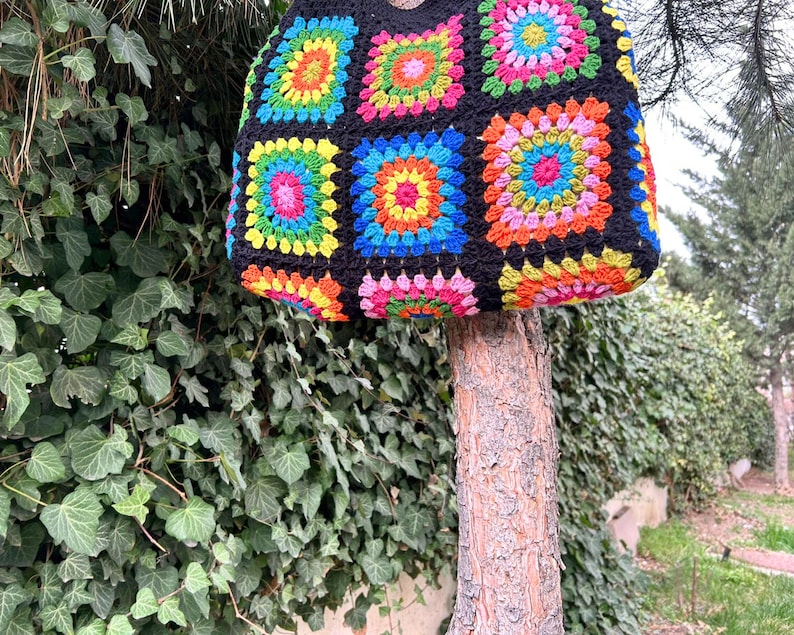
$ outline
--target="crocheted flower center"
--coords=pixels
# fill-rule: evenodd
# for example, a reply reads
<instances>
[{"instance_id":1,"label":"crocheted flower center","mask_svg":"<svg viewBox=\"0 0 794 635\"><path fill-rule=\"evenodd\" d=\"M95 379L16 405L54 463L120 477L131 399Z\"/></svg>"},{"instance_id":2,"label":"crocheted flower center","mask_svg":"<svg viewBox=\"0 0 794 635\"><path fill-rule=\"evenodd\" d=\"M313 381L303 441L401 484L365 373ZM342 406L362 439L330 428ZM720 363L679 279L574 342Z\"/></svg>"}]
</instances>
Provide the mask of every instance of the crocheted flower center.
<instances>
[{"instance_id":1,"label":"crocheted flower center","mask_svg":"<svg viewBox=\"0 0 794 635\"><path fill-rule=\"evenodd\" d=\"M561 165L556 156L543 156L537 163L532 171L532 179L541 187L553 185L557 179L561 177Z\"/></svg>"},{"instance_id":2,"label":"crocheted flower center","mask_svg":"<svg viewBox=\"0 0 794 635\"><path fill-rule=\"evenodd\" d=\"M299 180L294 174L281 172L277 174L272 184L272 196L277 213L281 217L288 220L294 220L303 216L305 208L304 203L304 198Z\"/></svg>"},{"instance_id":3,"label":"crocheted flower center","mask_svg":"<svg viewBox=\"0 0 794 635\"><path fill-rule=\"evenodd\" d=\"M396 72L392 73L392 80L395 86L401 89L412 89L416 87L420 87L428 81L435 67L435 57L432 51L420 49L414 49L406 52L399 56L394 66Z\"/></svg>"},{"instance_id":4,"label":"crocheted flower center","mask_svg":"<svg viewBox=\"0 0 794 635\"><path fill-rule=\"evenodd\" d=\"M325 84L332 67L333 61L333 57L329 50L322 48L305 51L302 55L299 51L295 55L296 62L295 75L295 79L301 78L293 83L298 91L307 92L314 90L323 90Z\"/></svg>"},{"instance_id":5,"label":"crocheted flower center","mask_svg":"<svg viewBox=\"0 0 794 635\"><path fill-rule=\"evenodd\" d=\"M397 205L407 211L408 209L415 210L420 197L418 187L413 183L407 181L398 184L395 193L395 198Z\"/></svg>"},{"instance_id":6,"label":"crocheted flower center","mask_svg":"<svg viewBox=\"0 0 794 635\"><path fill-rule=\"evenodd\" d=\"M532 23L525 27L522 35L522 39L527 46L532 48L536 48L542 44L546 44L547 42L548 35L545 29L537 23Z\"/></svg>"},{"instance_id":7,"label":"crocheted flower center","mask_svg":"<svg viewBox=\"0 0 794 635\"><path fill-rule=\"evenodd\" d=\"M424 71L426 66L425 62L418 58L411 56L403 65L403 72L405 76L411 79L416 79L420 77Z\"/></svg>"}]
</instances>

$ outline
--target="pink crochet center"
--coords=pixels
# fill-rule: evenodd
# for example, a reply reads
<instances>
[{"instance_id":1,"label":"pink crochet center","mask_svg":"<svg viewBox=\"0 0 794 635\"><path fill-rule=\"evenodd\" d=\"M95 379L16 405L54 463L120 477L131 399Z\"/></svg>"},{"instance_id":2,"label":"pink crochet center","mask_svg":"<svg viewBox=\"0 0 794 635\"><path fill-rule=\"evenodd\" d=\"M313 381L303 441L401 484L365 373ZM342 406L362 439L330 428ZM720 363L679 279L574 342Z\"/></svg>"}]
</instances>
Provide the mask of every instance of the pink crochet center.
<instances>
[{"instance_id":1,"label":"pink crochet center","mask_svg":"<svg viewBox=\"0 0 794 635\"><path fill-rule=\"evenodd\" d=\"M274 206L280 217L290 220L294 220L302 217L305 210L303 193L299 179L293 174L284 172L280 172L275 177L271 183L271 194Z\"/></svg>"}]
</instances>

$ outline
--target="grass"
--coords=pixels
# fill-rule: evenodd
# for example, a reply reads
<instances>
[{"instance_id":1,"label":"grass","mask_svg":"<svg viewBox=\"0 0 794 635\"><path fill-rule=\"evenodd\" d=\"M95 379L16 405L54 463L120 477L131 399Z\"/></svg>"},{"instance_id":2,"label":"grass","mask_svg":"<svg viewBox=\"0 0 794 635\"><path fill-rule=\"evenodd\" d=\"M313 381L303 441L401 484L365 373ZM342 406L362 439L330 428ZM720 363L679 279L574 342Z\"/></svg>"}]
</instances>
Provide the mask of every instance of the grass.
<instances>
[{"instance_id":1,"label":"grass","mask_svg":"<svg viewBox=\"0 0 794 635\"><path fill-rule=\"evenodd\" d=\"M643 528L639 551L640 555L652 558L662 565L661 570L648 572L652 580L649 601L651 611L673 622L701 622L724 635L791 635L794 631L794 579L786 576L768 576L733 561L722 561L696 540L692 531L679 521L672 521L654 529ZM699 572L694 575L695 561Z\"/></svg>"},{"instance_id":2,"label":"grass","mask_svg":"<svg viewBox=\"0 0 794 635\"><path fill-rule=\"evenodd\" d=\"M776 522L770 522L763 531L756 532L757 544L762 548L774 551L781 551L790 553L794 553L794 530L786 527Z\"/></svg>"}]
</instances>

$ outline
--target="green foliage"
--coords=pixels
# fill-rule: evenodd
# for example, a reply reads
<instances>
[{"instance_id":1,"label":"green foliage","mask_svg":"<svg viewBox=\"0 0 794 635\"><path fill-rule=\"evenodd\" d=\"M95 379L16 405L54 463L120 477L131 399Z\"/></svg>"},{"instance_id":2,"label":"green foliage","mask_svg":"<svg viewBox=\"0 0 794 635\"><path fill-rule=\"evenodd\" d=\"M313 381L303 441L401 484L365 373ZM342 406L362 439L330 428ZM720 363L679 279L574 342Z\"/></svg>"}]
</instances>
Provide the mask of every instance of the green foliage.
<instances>
[{"instance_id":1,"label":"green foliage","mask_svg":"<svg viewBox=\"0 0 794 635\"><path fill-rule=\"evenodd\" d=\"M768 459L774 432L770 412L763 397L755 389L754 375L741 355L741 346L720 318L688 297L673 293L659 281L643 291L607 302L562 309L543 315L554 358L555 405L561 450L560 472L561 540L566 571L563 580L567 633L637 633L644 580L626 558L618 557L605 530L604 504L617 492L645 473L669 484L673 503L680 507L701 502L714 493L714 480L726 472L728 462L747 456Z\"/></svg>"},{"instance_id":2,"label":"green foliage","mask_svg":"<svg viewBox=\"0 0 794 635\"><path fill-rule=\"evenodd\" d=\"M764 549L772 551L794 553L794 529L782 525L776 522L769 522L762 531L757 531L756 536L759 546Z\"/></svg>"},{"instance_id":3,"label":"green foliage","mask_svg":"<svg viewBox=\"0 0 794 635\"><path fill-rule=\"evenodd\" d=\"M251 17L220 1L207 13L148 2L130 3L111 17L108 4L48 0L2 4L0 36L0 256L0 462L0 632L50 631L123 635L187 628L196 633L245 632L252 621L268 631L293 628L296 618L321 628L324 609L356 597L346 623L361 629L368 607L386 600L382 587L402 572L433 579L456 556L454 478L448 369L439 325L367 322L329 327L262 302L234 285L225 257L223 218L230 184L229 158L247 65L269 24L250 29ZM617 558L603 530L603 502L642 472L659 468L664 442L647 403L650 356L643 352L643 329L660 329L649 301L631 300L548 313L563 456L561 482L566 609L572 633L636 632L638 582L626 559Z\"/></svg>"}]
</instances>

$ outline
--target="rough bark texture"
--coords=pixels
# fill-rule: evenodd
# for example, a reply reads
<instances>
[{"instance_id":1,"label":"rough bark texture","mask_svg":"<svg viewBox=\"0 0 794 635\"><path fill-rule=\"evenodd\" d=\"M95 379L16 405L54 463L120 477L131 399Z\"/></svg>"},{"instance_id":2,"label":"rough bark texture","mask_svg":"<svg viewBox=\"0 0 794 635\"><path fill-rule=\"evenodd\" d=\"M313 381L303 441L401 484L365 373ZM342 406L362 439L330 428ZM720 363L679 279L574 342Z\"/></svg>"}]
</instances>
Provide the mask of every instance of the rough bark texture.
<instances>
[{"instance_id":1,"label":"rough bark texture","mask_svg":"<svg viewBox=\"0 0 794 635\"><path fill-rule=\"evenodd\" d=\"M488 314L446 322L454 384L457 425L457 489L459 512L459 549L457 599L448 635L562 635L558 506L556 483L559 451L555 433L549 355L537 311Z\"/></svg>"},{"instance_id":2,"label":"rough bark texture","mask_svg":"<svg viewBox=\"0 0 794 635\"><path fill-rule=\"evenodd\" d=\"M775 426L775 464L774 468L775 478L775 484L778 489L785 489L789 487L788 450L788 420L785 407L783 385L783 375L782 368L778 365L772 369L770 376L772 395L772 407Z\"/></svg>"}]
</instances>

